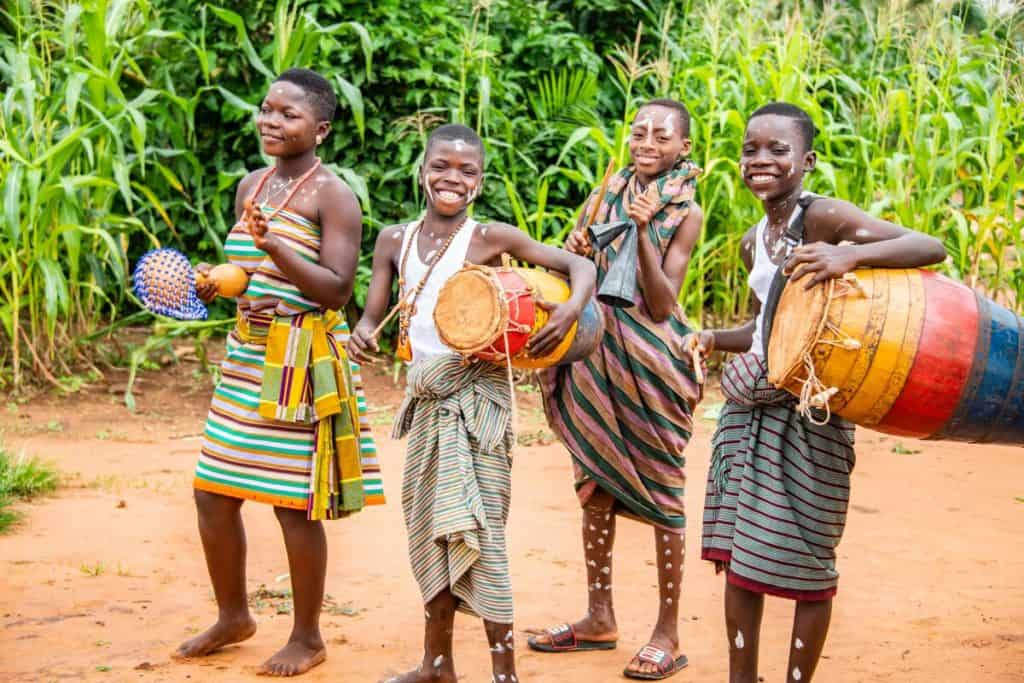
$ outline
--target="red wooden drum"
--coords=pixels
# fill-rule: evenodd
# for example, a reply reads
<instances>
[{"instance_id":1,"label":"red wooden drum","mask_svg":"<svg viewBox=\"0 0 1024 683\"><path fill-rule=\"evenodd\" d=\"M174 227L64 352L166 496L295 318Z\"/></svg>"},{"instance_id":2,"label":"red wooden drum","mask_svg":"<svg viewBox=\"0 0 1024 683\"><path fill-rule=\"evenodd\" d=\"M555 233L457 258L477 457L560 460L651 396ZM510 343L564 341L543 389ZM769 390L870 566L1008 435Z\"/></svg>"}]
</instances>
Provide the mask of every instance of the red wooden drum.
<instances>
[{"instance_id":1,"label":"red wooden drum","mask_svg":"<svg viewBox=\"0 0 1024 683\"><path fill-rule=\"evenodd\" d=\"M537 298L557 304L568 300L571 291L565 281L552 273L534 269L468 265L453 276L442 286L434 313L434 320L441 340L458 353L493 362L502 362L510 356L513 368L534 369L575 362L586 357L596 349L603 332L603 315L593 300L589 302L578 320L555 349L543 357L532 357L525 352L528 339L546 324L550 314L536 304Z\"/></svg>"}]
</instances>

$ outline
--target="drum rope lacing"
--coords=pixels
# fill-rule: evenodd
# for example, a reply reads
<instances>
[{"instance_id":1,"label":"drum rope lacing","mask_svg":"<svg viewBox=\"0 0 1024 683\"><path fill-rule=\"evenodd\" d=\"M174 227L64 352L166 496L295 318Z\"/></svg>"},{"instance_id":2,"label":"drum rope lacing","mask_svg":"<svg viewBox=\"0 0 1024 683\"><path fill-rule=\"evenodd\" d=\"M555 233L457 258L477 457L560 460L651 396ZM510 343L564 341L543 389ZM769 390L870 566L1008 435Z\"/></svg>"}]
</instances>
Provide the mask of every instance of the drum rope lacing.
<instances>
[{"instance_id":1,"label":"drum rope lacing","mask_svg":"<svg viewBox=\"0 0 1024 683\"><path fill-rule=\"evenodd\" d=\"M822 344L836 346L847 351L857 351L862 347L861 342L843 331L828 319L828 312L832 302L854 292L866 298L869 296L854 273L846 273L841 279L829 281L824 312L816 332L814 345ZM813 424L820 426L828 423L831 418L830 399L840 392L837 387L827 387L817 376L811 352L804 352L802 359L807 376L805 380L799 380L802 384L797 409L802 416ZM823 420L816 418L812 409L824 410L825 416ZM834 339L821 339L826 330L838 337Z\"/></svg>"}]
</instances>

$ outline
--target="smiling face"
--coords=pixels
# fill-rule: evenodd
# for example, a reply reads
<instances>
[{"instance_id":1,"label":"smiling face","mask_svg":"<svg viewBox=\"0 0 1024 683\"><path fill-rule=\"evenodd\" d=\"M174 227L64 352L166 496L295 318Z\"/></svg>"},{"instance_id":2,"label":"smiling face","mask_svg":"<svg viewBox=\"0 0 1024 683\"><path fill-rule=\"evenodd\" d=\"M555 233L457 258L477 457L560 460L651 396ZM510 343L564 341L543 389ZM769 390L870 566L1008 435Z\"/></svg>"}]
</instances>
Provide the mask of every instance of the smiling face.
<instances>
[{"instance_id":1,"label":"smiling face","mask_svg":"<svg viewBox=\"0 0 1024 683\"><path fill-rule=\"evenodd\" d=\"M740 168L743 179L748 188L762 201L787 196L801 185L804 174L814 168L816 157L813 151L808 149L796 121L791 118L775 114L765 114L751 119L748 123L741 153Z\"/></svg>"},{"instance_id":2,"label":"smiling face","mask_svg":"<svg viewBox=\"0 0 1024 683\"><path fill-rule=\"evenodd\" d=\"M483 158L482 149L471 143L458 138L453 140L436 140L431 143L426 154L421 171L421 181L430 205L443 216L453 216L466 209L478 193L482 182L483 170Z\"/></svg>"},{"instance_id":3,"label":"smiling face","mask_svg":"<svg viewBox=\"0 0 1024 683\"><path fill-rule=\"evenodd\" d=\"M329 122L319 120L315 110L301 87L288 81L273 82L256 115L256 122L264 152L271 156L287 158L300 155L317 146L316 136L325 137L330 127Z\"/></svg>"},{"instance_id":4,"label":"smiling face","mask_svg":"<svg viewBox=\"0 0 1024 683\"><path fill-rule=\"evenodd\" d=\"M691 143L683 126L680 113L676 109L661 105L646 105L639 110L630 130L629 147L631 158L642 181L646 182L661 175L673 167L682 155L689 153Z\"/></svg>"}]
</instances>

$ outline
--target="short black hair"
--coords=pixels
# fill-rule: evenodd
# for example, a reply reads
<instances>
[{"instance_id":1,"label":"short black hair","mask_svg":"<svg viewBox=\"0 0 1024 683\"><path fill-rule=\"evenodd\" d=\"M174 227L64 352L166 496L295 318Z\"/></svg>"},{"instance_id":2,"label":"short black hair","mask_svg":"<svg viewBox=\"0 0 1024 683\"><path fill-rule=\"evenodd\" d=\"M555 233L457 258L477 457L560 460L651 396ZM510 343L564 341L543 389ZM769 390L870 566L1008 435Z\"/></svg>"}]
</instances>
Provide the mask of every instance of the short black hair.
<instances>
[{"instance_id":1,"label":"short black hair","mask_svg":"<svg viewBox=\"0 0 1024 683\"><path fill-rule=\"evenodd\" d=\"M759 116L768 115L775 115L791 119L796 125L805 145L805 151L812 151L817 130L809 114L804 110L792 104L784 102L771 102L757 109L749 118L748 122Z\"/></svg>"},{"instance_id":2,"label":"short black hair","mask_svg":"<svg viewBox=\"0 0 1024 683\"><path fill-rule=\"evenodd\" d=\"M285 81L295 84L305 92L307 101L312 105L315 113L320 120L333 121L337 109L338 101L337 96L329 81L320 74L312 70L303 68L290 68L281 73L275 80L275 82Z\"/></svg>"},{"instance_id":3,"label":"short black hair","mask_svg":"<svg viewBox=\"0 0 1024 683\"><path fill-rule=\"evenodd\" d=\"M674 110L680 115L681 123L681 132L684 139L690 136L691 117L687 107L680 101L668 98L657 98L646 101L639 109L649 106L660 106L669 108Z\"/></svg>"},{"instance_id":4,"label":"short black hair","mask_svg":"<svg viewBox=\"0 0 1024 683\"><path fill-rule=\"evenodd\" d=\"M438 142L443 141L447 141L462 140L479 150L482 162L485 158L485 151L483 142L479 135L471 128L460 124L444 124L433 130L427 140L424 155L424 159L428 155L433 145Z\"/></svg>"}]
</instances>

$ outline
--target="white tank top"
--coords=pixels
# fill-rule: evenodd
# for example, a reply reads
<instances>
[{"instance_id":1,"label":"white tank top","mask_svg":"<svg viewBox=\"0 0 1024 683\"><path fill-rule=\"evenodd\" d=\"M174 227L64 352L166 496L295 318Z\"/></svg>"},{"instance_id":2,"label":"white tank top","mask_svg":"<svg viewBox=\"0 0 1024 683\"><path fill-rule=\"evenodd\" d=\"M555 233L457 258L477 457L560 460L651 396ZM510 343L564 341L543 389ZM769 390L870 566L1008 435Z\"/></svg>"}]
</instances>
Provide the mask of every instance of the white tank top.
<instances>
[{"instance_id":1,"label":"white tank top","mask_svg":"<svg viewBox=\"0 0 1024 683\"><path fill-rule=\"evenodd\" d=\"M439 338L434 322L433 316L441 287L453 275L463 267L471 240L477 224L472 218L467 218L466 224L460 229L445 253L434 268L415 302L416 311L410 321L409 334L413 362L453 352ZM420 221L414 221L405 227L400 257L409 249L404 276L407 288L415 288L426 274L428 267L419 257L418 243L408 244L414 233L418 239L419 231L414 229ZM434 251L428 251L428 261L434 257ZM436 245L439 250L441 245Z\"/></svg>"},{"instance_id":2,"label":"white tank top","mask_svg":"<svg viewBox=\"0 0 1024 683\"><path fill-rule=\"evenodd\" d=\"M765 245L765 233L768 221L765 215L755 228L755 253L753 267L748 277L748 284L761 304L761 308L756 319L754 332L750 351L760 357L763 357L763 332L765 308L764 304L770 292L772 282L779 266L773 263ZM802 212L803 209L798 202L787 223L787 229ZM781 249L786 249L784 239L780 238L779 244Z\"/></svg>"}]
</instances>

